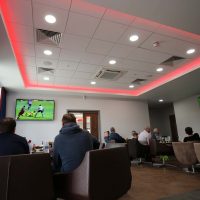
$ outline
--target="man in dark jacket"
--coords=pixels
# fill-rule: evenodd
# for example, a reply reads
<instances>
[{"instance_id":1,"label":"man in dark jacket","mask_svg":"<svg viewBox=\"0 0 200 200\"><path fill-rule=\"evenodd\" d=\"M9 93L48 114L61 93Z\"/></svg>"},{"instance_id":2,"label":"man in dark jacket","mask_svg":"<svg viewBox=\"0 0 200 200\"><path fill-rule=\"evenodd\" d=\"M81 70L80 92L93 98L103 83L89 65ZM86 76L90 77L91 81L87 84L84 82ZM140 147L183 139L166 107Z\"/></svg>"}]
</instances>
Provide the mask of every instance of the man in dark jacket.
<instances>
[{"instance_id":1,"label":"man in dark jacket","mask_svg":"<svg viewBox=\"0 0 200 200\"><path fill-rule=\"evenodd\" d=\"M110 134L105 136L104 139L106 143L108 143L114 141L116 143L125 143L126 142L124 138L122 137L117 133L116 132L114 127L111 127L110 130Z\"/></svg>"},{"instance_id":2,"label":"man in dark jacket","mask_svg":"<svg viewBox=\"0 0 200 200\"><path fill-rule=\"evenodd\" d=\"M193 129L190 127L186 127L185 129L185 133L189 136L184 138L184 142L196 141L200 141L200 138L198 133L194 133L193 135Z\"/></svg>"},{"instance_id":3,"label":"man in dark jacket","mask_svg":"<svg viewBox=\"0 0 200 200\"><path fill-rule=\"evenodd\" d=\"M15 134L16 122L13 118L5 118L0 121L0 156L12 155L21 154L29 154L29 147L27 142L25 138Z\"/></svg>"},{"instance_id":4,"label":"man in dark jacket","mask_svg":"<svg viewBox=\"0 0 200 200\"><path fill-rule=\"evenodd\" d=\"M74 115L72 114L65 114L62 119L62 125L63 125L60 131L59 135L56 136L54 143L54 154L53 158L54 162L54 170L57 171L66 172L70 172L72 171L79 166L83 159L87 151L92 150L93 146L92 143L92 139L89 133L89 132L82 130L76 123L76 119Z\"/></svg>"}]
</instances>

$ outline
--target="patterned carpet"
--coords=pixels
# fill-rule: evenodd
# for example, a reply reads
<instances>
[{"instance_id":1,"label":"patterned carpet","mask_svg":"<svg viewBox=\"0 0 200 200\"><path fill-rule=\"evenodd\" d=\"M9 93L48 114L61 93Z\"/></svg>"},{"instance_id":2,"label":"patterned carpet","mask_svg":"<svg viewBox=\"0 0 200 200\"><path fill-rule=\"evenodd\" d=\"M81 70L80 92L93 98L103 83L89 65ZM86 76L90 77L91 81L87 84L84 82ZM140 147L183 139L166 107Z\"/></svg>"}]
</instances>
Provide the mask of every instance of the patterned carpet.
<instances>
[{"instance_id":1,"label":"patterned carpet","mask_svg":"<svg viewBox=\"0 0 200 200\"><path fill-rule=\"evenodd\" d=\"M159 200L200 200L200 190L195 190L190 192L179 194L181 195L176 195L168 197L162 198Z\"/></svg>"}]
</instances>

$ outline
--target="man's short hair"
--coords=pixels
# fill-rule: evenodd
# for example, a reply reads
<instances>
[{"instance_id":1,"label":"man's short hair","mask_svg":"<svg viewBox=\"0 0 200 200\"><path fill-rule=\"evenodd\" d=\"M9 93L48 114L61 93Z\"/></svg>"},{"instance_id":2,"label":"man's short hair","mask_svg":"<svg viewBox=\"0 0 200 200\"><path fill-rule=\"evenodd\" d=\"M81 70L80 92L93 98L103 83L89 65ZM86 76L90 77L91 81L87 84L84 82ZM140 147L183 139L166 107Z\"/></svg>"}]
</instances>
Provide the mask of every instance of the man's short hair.
<instances>
[{"instance_id":1,"label":"man's short hair","mask_svg":"<svg viewBox=\"0 0 200 200\"><path fill-rule=\"evenodd\" d=\"M8 118L5 118L1 120L0 121L0 133L14 133L15 131L16 126L16 122L14 118L6 117Z\"/></svg>"},{"instance_id":2,"label":"man's short hair","mask_svg":"<svg viewBox=\"0 0 200 200\"><path fill-rule=\"evenodd\" d=\"M114 133L115 132L115 128L113 127L111 127L110 130L111 134L113 132Z\"/></svg>"},{"instance_id":3,"label":"man's short hair","mask_svg":"<svg viewBox=\"0 0 200 200\"><path fill-rule=\"evenodd\" d=\"M185 130L186 134L191 135L193 134L193 129L190 127L186 127Z\"/></svg>"},{"instance_id":4,"label":"man's short hair","mask_svg":"<svg viewBox=\"0 0 200 200\"><path fill-rule=\"evenodd\" d=\"M71 113L67 114L63 115L63 116L62 120L63 124L72 122L76 123L76 116L75 118L74 114Z\"/></svg>"}]
</instances>

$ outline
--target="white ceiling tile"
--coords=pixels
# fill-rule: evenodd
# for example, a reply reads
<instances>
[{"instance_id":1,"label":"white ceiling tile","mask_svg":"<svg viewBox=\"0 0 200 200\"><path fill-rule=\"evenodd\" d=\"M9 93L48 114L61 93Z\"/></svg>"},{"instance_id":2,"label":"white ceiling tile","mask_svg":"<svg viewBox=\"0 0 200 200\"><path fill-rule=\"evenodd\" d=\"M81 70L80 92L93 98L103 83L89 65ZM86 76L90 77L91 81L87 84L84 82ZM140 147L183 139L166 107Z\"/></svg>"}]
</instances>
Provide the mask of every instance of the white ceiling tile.
<instances>
[{"instance_id":1,"label":"white ceiling tile","mask_svg":"<svg viewBox=\"0 0 200 200\"><path fill-rule=\"evenodd\" d=\"M184 32L186 31L179 30L175 28L166 26L164 25L162 25L156 30L156 34L157 33L167 36L171 36L170 37L179 39L187 41L192 43L197 44L199 45L200 43L200 35L195 34L188 32Z\"/></svg>"},{"instance_id":2,"label":"white ceiling tile","mask_svg":"<svg viewBox=\"0 0 200 200\"><path fill-rule=\"evenodd\" d=\"M115 10L108 9L103 17L103 19L119 23L127 25L130 25L136 17L134 16L129 15Z\"/></svg>"},{"instance_id":3,"label":"white ceiling tile","mask_svg":"<svg viewBox=\"0 0 200 200\"><path fill-rule=\"evenodd\" d=\"M72 4L71 9L72 11L87 15L95 17L100 18L102 17L105 11L105 8L96 5L88 2L87 1L79 0L72 0Z\"/></svg>"},{"instance_id":4,"label":"white ceiling tile","mask_svg":"<svg viewBox=\"0 0 200 200\"><path fill-rule=\"evenodd\" d=\"M78 66L77 71L84 72L95 73L99 68L99 66L97 65L93 65L80 63Z\"/></svg>"},{"instance_id":5,"label":"white ceiling tile","mask_svg":"<svg viewBox=\"0 0 200 200\"><path fill-rule=\"evenodd\" d=\"M36 75L37 71L37 68L35 67L26 67L26 71L28 75Z\"/></svg>"},{"instance_id":6,"label":"white ceiling tile","mask_svg":"<svg viewBox=\"0 0 200 200\"><path fill-rule=\"evenodd\" d=\"M9 15L9 21L13 22L14 23L18 23L24 25L31 26L31 27L33 26L32 15L32 10L31 1L23 0L8 0L6 1L8 8L7 10L10 10Z\"/></svg>"},{"instance_id":7,"label":"white ceiling tile","mask_svg":"<svg viewBox=\"0 0 200 200\"><path fill-rule=\"evenodd\" d=\"M77 78L86 79L90 79L92 75L92 73L82 72L75 72L73 76L73 78Z\"/></svg>"},{"instance_id":8,"label":"white ceiling tile","mask_svg":"<svg viewBox=\"0 0 200 200\"><path fill-rule=\"evenodd\" d=\"M127 57L128 53L129 55L132 50L132 47L127 45L125 45L115 44L109 54L109 56L114 56L118 57L123 58Z\"/></svg>"},{"instance_id":9,"label":"white ceiling tile","mask_svg":"<svg viewBox=\"0 0 200 200\"><path fill-rule=\"evenodd\" d=\"M69 13L65 10L53 7L48 6L41 4L34 4L33 9L34 24L35 28L43 29L58 32L64 32L66 25L68 14ZM46 14L47 16L49 14L54 15L56 18L56 23L52 24L47 23L44 18L45 18Z\"/></svg>"},{"instance_id":10,"label":"white ceiling tile","mask_svg":"<svg viewBox=\"0 0 200 200\"><path fill-rule=\"evenodd\" d=\"M122 83L126 83L127 84L127 88L129 83L130 84L134 79L133 77L125 76L125 75L121 77L115 82Z\"/></svg>"},{"instance_id":11,"label":"white ceiling tile","mask_svg":"<svg viewBox=\"0 0 200 200\"><path fill-rule=\"evenodd\" d=\"M123 63L123 59L121 58L116 57L112 56L106 56L103 60L101 64L101 65L112 68L121 68L121 67ZM117 63L113 65L109 64L110 59L111 60L115 60L116 62Z\"/></svg>"},{"instance_id":12,"label":"white ceiling tile","mask_svg":"<svg viewBox=\"0 0 200 200\"><path fill-rule=\"evenodd\" d=\"M76 70L79 63L79 62L65 61L59 61L57 67L60 69L72 70Z\"/></svg>"},{"instance_id":13,"label":"white ceiling tile","mask_svg":"<svg viewBox=\"0 0 200 200\"><path fill-rule=\"evenodd\" d=\"M70 12L69 17L67 24L66 32L69 33L73 34L86 36L91 38L93 35L100 21L101 20L93 17L88 16L84 15L83 15L76 13Z\"/></svg>"},{"instance_id":14,"label":"white ceiling tile","mask_svg":"<svg viewBox=\"0 0 200 200\"><path fill-rule=\"evenodd\" d=\"M60 61L64 61L63 60L79 62L83 55L83 52L74 51L63 49L61 49L60 60Z\"/></svg>"},{"instance_id":15,"label":"white ceiling tile","mask_svg":"<svg viewBox=\"0 0 200 200\"><path fill-rule=\"evenodd\" d=\"M14 31L14 37L15 35L14 40L16 41L28 43L34 43L34 41L33 28L29 26L26 26L19 24L18 24L13 23L9 25L12 26Z\"/></svg>"},{"instance_id":16,"label":"white ceiling tile","mask_svg":"<svg viewBox=\"0 0 200 200\"><path fill-rule=\"evenodd\" d=\"M94 35L94 38L99 39L106 40L104 41L116 42L122 35L125 31L126 31L127 27L128 26L120 24L111 22L110 21L102 20Z\"/></svg>"},{"instance_id":17,"label":"white ceiling tile","mask_svg":"<svg viewBox=\"0 0 200 200\"><path fill-rule=\"evenodd\" d=\"M129 69L128 71L133 70L144 71L151 72L156 68L160 65L158 65L149 63L139 61L135 61L127 59L124 59L123 64L122 64L124 68ZM156 73L155 71L154 73Z\"/></svg>"},{"instance_id":18,"label":"white ceiling tile","mask_svg":"<svg viewBox=\"0 0 200 200\"><path fill-rule=\"evenodd\" d=\"M105 81L107 80L103 81L98 81L97 79L97 84L94 86L98 87L96 86L105 88L118 89L128 89L128 85L127 83L123 83L122 81L122 83L115 81Z\"/></svg>"},{"instance_id":19,"label":"white ceiling tile","mask_svg":"<svg viewBox=\"0 0 200 200\"><path fill-rule=\"evenodd\" d=\"M139 61L143 61L151 63L159 64L167 59L171 57L171 55L169 54L164 53L160 52L157 52L150 50L140 48L137 48L133 49L131 53L126 57L129 59Z\"/></svg>"},{"instance_id":20,"label":"white ceiling tile","mask_svg":"<svg viewBox=\"0 0 200 200\"><path fill-rule=\"evenodd\" d=\"M87 52L100 54L107 55L110 51L112 48L114 44L112 43L99 40L93 39L90 43L87 49Z\"/></svg>"},{"instance_id":21,"label":"white ceiling tile","mask_svg":"<svg viewBox=\"0 0 200 200\"><path fill-rule=\"evenodd\" d=\"M69 84L75 86L79 86L83 87L84 86L88 87L88 86L92 87L92 85L90 83L91 80L90 79L88 80L89 79L76 78L72 78L71 80L70 78Z\"/></svg>"},{"instance_id":22,"label":"white ceiling tile","mask_svg":"<svg viewBox=\"0 0 200 200\"><path fill-rule=\"evenodd\" d=\"M160 75L160 73L155 73L157 72L153 73L152 71L152 73L147 71L143 71L132 69L131 68L127 74L127 76L133 77L136 78L141 78L150 80L151 79L155 77L159 77Z\"/></svg>"},{"instance_id":23,"label":"white ceiling tile","mask_svg":"<svg viewBox=\"0 0 200 200\"><path fill-rule=\"evenodd\" d=\"M40 74L38 75L37 76L38 84L54 84L54 76L47 75L43 74L44 75ZM42 79L46 76L50 77L49 78L49 80L46 80Z\"/></svg>"},{"instance_id":24,"label":"white ceiling tile","mask_svg":"<svg viewBox=\"0 0 200 200\"><path fill-rule=\"evenodd\" d=\"M84 53L81 59L81 62L84 63L99 65L101 62L102 64L102 62L105 57L106 56L96 54L88 53Z\"/></svg>"},{"instance_id":25,"label":"white ceiling tile","mask_svg":"<svg viewBox=\"0 0 200 200\"><path fill-rule=\"evenodd\" d=\"M85 50L88 45L90 41L90 39L84 37L76 36L69 34L63 34L62 40L60 44L61 47L65 49L70 50L85 51Z\"/></svg>"},{"instance_id":26,"label":"white ceiling tile","mask_svg":"<svg viewBox=\"0 0 200 200\"><path fill-rule=\"evenodd\" d=\"M160 24L149 20L137 17L136 17L132 24L130 25L136 28L138 28L153 32L154 32L159 28Z\"/></svg>"},{"instance_id":27,"label":"white ceiling tile","mask_svg":"<svg viewBox=\"0 0 200 200\"><path fill-rule=\"evenodd\" d=\"M64 77L71 78L72 76L75 72L74 70L67 70L57 69L55 73L55 76L60 77Z\"/></svg>"},{"instance_id":28,"label":"white ceiling tile","mask_svg":"<svg viewBox=\"0 0 200 200\"><path fill-rule=\"evenodd\" d=\"M49 59L58 59L60 54L60 48L53 47L49 46L41 45L36 45L36 56L40 58L44 58L48 60ZM44 50L48 50L52 51L52 55L48 55L50 56L44 54Z\"/></svg>"},{"instance_id":29,"label":"white ceiling tile","mask_svg":"<svg viewBox=\"0 0 200 200\"><path fill-rule=\"evenodd\" d=\"M54 59L50 59L40 58L36 58L36 63L37 67L50 68L51 68L55 69L57 65L58 61L59 60Z\"/></svg>"},{"instance_id":30,"label":"white ceiling tile","mask_svg":"<svg viewBox=\"0 0 200 200\"><path fill-rule=\"evenodd\" d=\"M20 47L20 52L22 55L35 57L35 52L34 45L29 43L22 43L16 42L17 46Z\"/></svg>"},{"instance_id":31,"label":"white ceiling tile","mask_svg":"<svg viewBox=\"0 0 200 200\"><path fill-rule=\"evenodd\" d=\"M152 51L152 50L167 53L176 56L180 56L186 58L191 58L199 54L200 50L200 46L186 41L175 39L170 37L157 34L154 34L144 42L141 46ZM186 51L192 48L196 49L196 53L189 55L186 54ZM154 47L153 44L156 41L160 42L158 47Z\"/></svg>"},{"instance_id":32,"label":"white ceiling tile","mask_svg":"<svg viewBox=\"0 0 200 200\"><path fill-rule=\"evenodd\" d=\"M55 85L65 85L69 84L70 78L64 77L57 77L56 75L54 82Z\"/></svg>"},{"instance_id":33,"label":"white ceiling tile","mask_svg":"<svg viewBox=\"0 0 200 200\"><path fill-rule=\"evenodd\" d=\"M133 27L131 27L126 30L126 31L119 40L119 41L116 42L122 44L126 45L137 46L138 46L144 42L152 33L153 32L147 31ZM138 35L139 37L139 39L138 40L134 42L130 42L130 40L129 39L131 35Z\"/></svg>"},{"instance_id":34,"label":"white ceiling tile","mask_svg":"<svg viewBox=\"0 0 200 200\"><path fill-rule=\"evenodd\" d=\"M70 4L71 0L61 0L57 1L53 0L32 0L34 4L35 3L38 3L45 4L49 6L56 7L61 9L65 9L69 10L70 6Z\"/></svg>"},{"instance_id":35,"label":"white ceiling tile","mask_svg":"<svg viewBox=\"0 0 200 200\"><path fill-rule=\"evenodd\" d=\"M35 59L37 58L28 56L23 56L23 61L25 65L25 66L32 67L36 66L36 64Z\"/></svg>"}]
</instances>

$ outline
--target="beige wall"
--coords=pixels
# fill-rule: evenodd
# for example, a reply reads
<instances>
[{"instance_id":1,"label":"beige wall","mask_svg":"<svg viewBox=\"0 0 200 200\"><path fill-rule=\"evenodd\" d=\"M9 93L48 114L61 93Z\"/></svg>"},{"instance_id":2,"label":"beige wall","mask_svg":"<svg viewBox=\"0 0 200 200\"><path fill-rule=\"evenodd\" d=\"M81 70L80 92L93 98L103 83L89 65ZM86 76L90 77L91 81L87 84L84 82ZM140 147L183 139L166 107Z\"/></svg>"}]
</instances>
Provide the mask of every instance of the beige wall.
<instances>
[{"instance_id":1,"label":"beige wall","mask_svg":"<svg viewBox=\"0 0 200 200\"><path fill-rule=\"evenodd\" d=\"M116 128L117 132L121 134L125 138L130 136L131 131L134 129L140 132L145 126L150 124L149 119L148 106L146 102L135 101L131 100L99 99L92 99L88 97L84 99L82 96L78 97L47 95L36 94L26 93L9 92L7 98L7 116L14 117L15 113L15 100L18 98L34 98L55 100L55 121L17 121L17 127L16 132L21 135L25 136L27 139L31 139L35 144L41 144L42 141L46 141L53 140L58 133L61 127L61 116L65 113L67 109L95 110L100 110L100 125L101 139L103 139L103 132L113 126Z\"/></svg>"}]
</instances>

